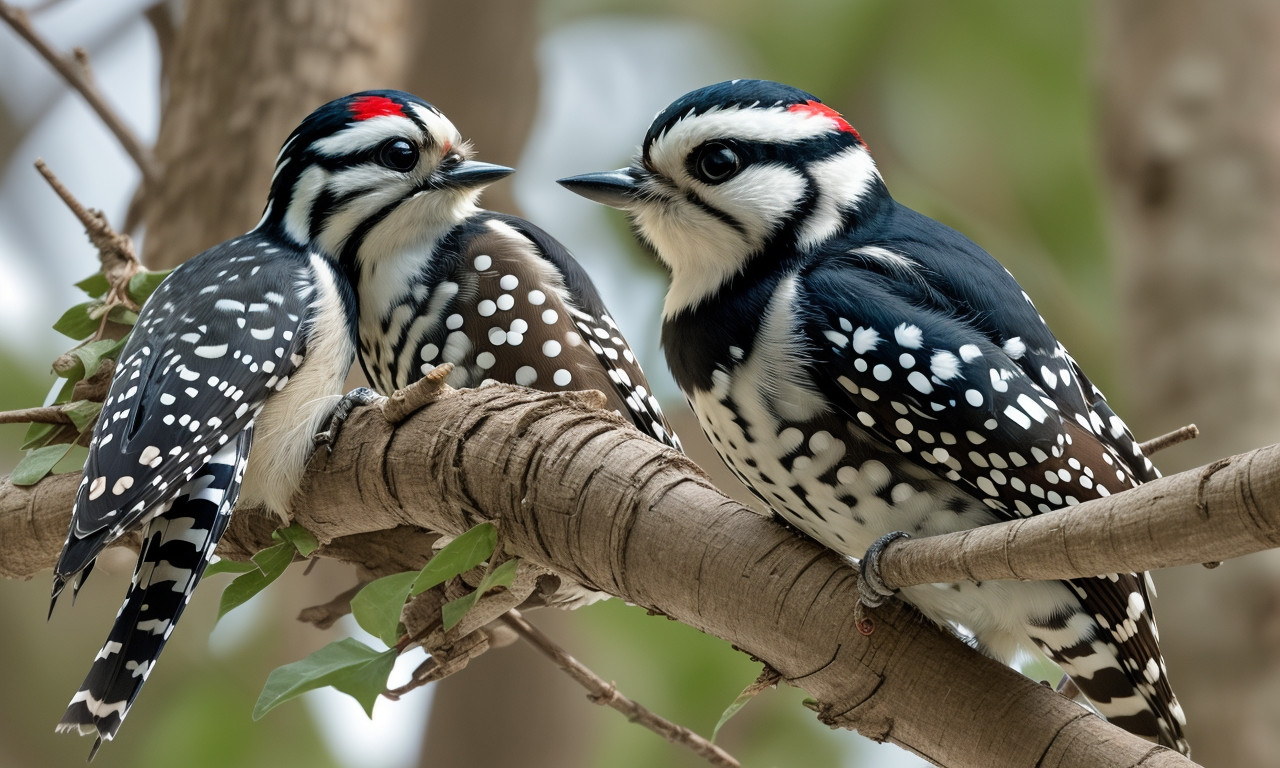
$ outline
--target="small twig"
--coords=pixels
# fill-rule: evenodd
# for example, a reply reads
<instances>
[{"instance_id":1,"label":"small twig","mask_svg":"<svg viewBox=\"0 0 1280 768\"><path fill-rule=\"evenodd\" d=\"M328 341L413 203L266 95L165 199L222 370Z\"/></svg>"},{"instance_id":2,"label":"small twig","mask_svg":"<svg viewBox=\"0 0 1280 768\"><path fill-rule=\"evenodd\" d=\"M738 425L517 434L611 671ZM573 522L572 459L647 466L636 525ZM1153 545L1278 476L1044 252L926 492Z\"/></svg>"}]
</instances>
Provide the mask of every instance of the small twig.
<instances>
[{"instance_id":1,"label":"small twig","mask_svg":"<svg viewBox=\"0 0 1280 768\"><path fill-rule=\"evenodd\" d=\"M399 424L418 411L449 393L452 389L445 381L453 369L452 363L443 363L420 379L395 392L383 402L382 409L385 420L391 424Z\"/></svg>"},{"instance_id":2,"label":"small twig","mask_svg":"<svg viewBox=\"0 0 1280 768\"><path fill-rule=\"evenodd\" d=\"M128 286L132 277L142 270L129 236L118 233L110 226L104 214L99 210L85 208L40 158L35 163L36 168L82 224L91 242L98 251L102 272L110 287L101 310L101 322L92 340L104 338L112 309L117 305L122 305L131 310L138 311L138 307L128 295Z\"/></svg>"},{"instance_id":3,"label":"small twig","mask_svg":"<svg viewBox=\"0 0 1280 768\"><path fill-rule=\"evenodd\" d=\"M138 167L142 176L144 185L151 187L159 176L152 154L107 103L93 81L87 65L87 56L81 50L70 57L61 55L32 27L27 12L21 9L0 1L0 17L35 49L86 101L116 138Z\"/></svg>"},{"instance_id":4,"label":"small twig","mask_svg":"<svg viewBox=\"0 0 1280 768\"><path fill-rule=\"evenodd\" d=\"M73 422L60 406L52 406L50 407L38 407L0 412L0 424L21 423L64 424L72 424Z\"/></svg>"},{"instance_id":5,"label":"small twig","mask_svg":"<svg viewBox=\"0 0 1280 768\"><path fill-rule=\"evenodd\" d=\"M1155 453L1193 439L1199 436L1198 427L1194 424L1189 424L1169 433L1141 443L1140 447L1144 455L1149 456Z\"/></svg>"},{"instance_id":6,"label":"small twig","mask_svg":"<svg viewBox=\"0 0 1280 768\"><path fill-rule=\"evenodd\" d=\"M298 621L309 623L322 630L327 629L333 625L337 620L351 612L351 600L368 582L360 582L324 603L310 606L302 610L297 617ZM319 562L314 557L311 562Z\"/></svg>"},{"instance_id":7,"label":"small twig","mask_svg":"<svg viewBox=\"0 0 1280 768\"><path fill-rule=\"evenodd\" d=\"M589 699L594 703L610 707L624 714L630 721L643 725L673 743L684 745L713 765L738 767L738 761L722 749L699 735L682 726L677 725L655 714L618 692L614 684L606 682L523 618L518 611L512 610L502 616L501 620L513 629L536 649L551 660L589 691Z\"/></svg>"}]
</instances>

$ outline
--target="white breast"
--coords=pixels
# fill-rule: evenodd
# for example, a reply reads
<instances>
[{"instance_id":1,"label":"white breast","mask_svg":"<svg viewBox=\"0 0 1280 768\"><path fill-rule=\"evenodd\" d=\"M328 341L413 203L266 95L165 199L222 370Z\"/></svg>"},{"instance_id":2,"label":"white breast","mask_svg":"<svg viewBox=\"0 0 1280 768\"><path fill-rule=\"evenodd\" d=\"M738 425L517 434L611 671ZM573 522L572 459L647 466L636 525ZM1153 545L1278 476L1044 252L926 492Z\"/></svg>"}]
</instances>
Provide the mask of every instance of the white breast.
<instances>
[{"instance_id":1,"label":"white breast","mask_svg":"<svg viewBox=\"0 0 1280 768\"><path fill-rule=\"evenodd\" d=\"M289 503L299 484L314 446L313 437L320 430L343 391L343 384L356 355L348 327L348 316L337 287L337 277L328 261L313 253L311 263L315 290L312 296L305 358L282 391L271 395L255 420L255 434L240 498L242 504L262 504L287 522Z\"/></svg>"}]
</instances>

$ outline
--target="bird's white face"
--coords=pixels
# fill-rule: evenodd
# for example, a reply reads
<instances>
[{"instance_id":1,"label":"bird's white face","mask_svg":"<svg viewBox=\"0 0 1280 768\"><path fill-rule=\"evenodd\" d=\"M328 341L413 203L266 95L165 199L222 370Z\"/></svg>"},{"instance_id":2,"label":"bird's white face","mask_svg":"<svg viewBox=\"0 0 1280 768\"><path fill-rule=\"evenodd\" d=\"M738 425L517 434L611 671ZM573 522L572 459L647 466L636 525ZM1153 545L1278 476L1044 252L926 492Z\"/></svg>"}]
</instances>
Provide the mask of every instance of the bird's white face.
<instances>
[{"instance_id":1,"label":"bird's white face","mask_svg":"<svg viewBox=\"0 0 1280 768\"><path fill-rule=\"evenodd\" d=\"M735 275L788 227L795 233L789 239L803 249L824 240L839 229L844 219L842 212L851 208L879 177L871 157L859 140L834 148L831 135L852 130L838 114L818 103L784 106L734 106L687 114L650 139L632 172L638 189L627 207L640 235L649 242L673 274L664 314L670 316L703 300Z\"/></svg>"},{"instance_id":2,"label":"bird's white face","mask_svg":"<svg viewBox=\"0 0 1280 768\"><path fill-rule=\"evenodd\" d=\"M486 184L511 172L507 169L469 161L470 148L453 124L432 106L403 98L368 92L331 103L312 115L283 147L278 158L271 200L262 222L277 221L288 237L334 258L355 257L367 262L429 240L474 213L479 192ZM278 204L284 211L272 211Z\"/></svg>"}]
</instances>

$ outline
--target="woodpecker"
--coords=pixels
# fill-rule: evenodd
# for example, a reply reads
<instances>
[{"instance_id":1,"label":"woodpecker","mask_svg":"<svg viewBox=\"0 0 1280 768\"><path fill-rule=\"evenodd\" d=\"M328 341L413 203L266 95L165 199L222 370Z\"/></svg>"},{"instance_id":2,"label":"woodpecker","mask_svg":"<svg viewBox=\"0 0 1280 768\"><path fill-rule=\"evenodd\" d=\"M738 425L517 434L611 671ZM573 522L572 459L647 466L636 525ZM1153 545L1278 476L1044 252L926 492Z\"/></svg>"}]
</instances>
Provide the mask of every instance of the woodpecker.
<instances>
[{"instance_id":1,"label":"woodpecker","mask_svg":"<svg viewBox=\"0 0 1280 768\"><path fill-rule=\"evenodd\" d=\"M73 578L77 592L101 551L127 531L141 530L143 546L127 596L108 637L57 728L97 736L90 757L116 733L194 590L237 503L261 504L287 522L290 498L297 488L313 446L313 435L329 421L356 353L358 333L356 294L343 261L354 256L348 240L362 240L393 212L410 217L420 214L413 205L402 206L406 163L417 167L416 189L464 188L510 170L465 160L446 145L431 147L431 161L416 162L423 147L387 137L387 125L439 125L439 112L390 92L371 91L347 96L318 108L293 131L278 155L264 216L253 230L199 254L172 272L144 305L121 357L92 440L66 543L55 569L53 601Z\"/></svg>"},{"instance_id":2,"label":"woodpecker","mask_svg":"<svg viewBox=\"0 0 1280 768\"><path fill-rule=\"evenodd\" d=\"M431 105L405 92L386 93L396 107L370 128L383 146L397 148L397 173L381 181L377 204L331 236L344 240L338 259L356 294L359 307L359 359L369 381L384 395L404 387L446 362L454 366L446 381L454 387L473 387L489 382L511 383L548 391L596 389L604 393L610 407L629 419L642 433L678 449L679 441L667 422L637 360L583 268L559 241L526 220L478 208L477 201L483 187L513 171L467 159L473 152L455 127ZM463 174L468 184L431 182L436 175L469 167L486 170Z\"/></svg>"},{"instance_id":3,"label":"woodpecker","mask_svg":"<svg viewBox=\"0 0 1280 768\"><path fill-rule=\"evenodd\" d=\"M940 534L1042 513L1130 488L1159 476L1133 436L1049 329L1011 273L967 237L893 200L860 135L840 114L807 92L769 81L735 80L693 90L657 114L631 167L560 180L570 191L628 212L635 230L671 272L663 311L662 340L669 367L725 464L787 523L844 556L861 559L882 536ZM1023 652L1042 652L1058 663L1090 701L1114 724L1186 754L1185 718L1168 682L1151 605L1154 591L1146 574L1123 573L1069 581L965 583L909 587L900 594L936 622L962 626L978 649L1007 663Z\"/></svg>"}]
</instances>

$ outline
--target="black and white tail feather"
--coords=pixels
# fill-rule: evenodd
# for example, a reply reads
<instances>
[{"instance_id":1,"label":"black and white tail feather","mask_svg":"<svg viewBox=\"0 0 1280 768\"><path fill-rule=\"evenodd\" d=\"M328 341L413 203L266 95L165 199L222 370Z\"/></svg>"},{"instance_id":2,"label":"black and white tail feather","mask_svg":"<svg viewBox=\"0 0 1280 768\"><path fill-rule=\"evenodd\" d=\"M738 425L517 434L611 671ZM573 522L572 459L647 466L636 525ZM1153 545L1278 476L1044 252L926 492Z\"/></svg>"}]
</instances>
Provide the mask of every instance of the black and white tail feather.
<instances>
[{"instance_id":1,"label":"black and white tail feather","mask_svg":"<svg viewBox=\"0 0 1280 768\"><path fill-rule=\"evenodd\" d=\"M182 488L177 497L146 524L140 555L126 596L105 643L58 725L56 730L96 736L88 759L94 758L103 741L112 739L163 649L203 573L229 520L247 462L252 433L252 424L210 459Z\"/></svg>"}]
</instances>

